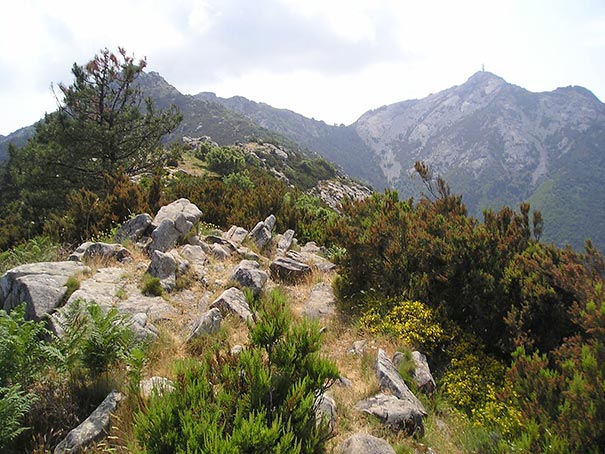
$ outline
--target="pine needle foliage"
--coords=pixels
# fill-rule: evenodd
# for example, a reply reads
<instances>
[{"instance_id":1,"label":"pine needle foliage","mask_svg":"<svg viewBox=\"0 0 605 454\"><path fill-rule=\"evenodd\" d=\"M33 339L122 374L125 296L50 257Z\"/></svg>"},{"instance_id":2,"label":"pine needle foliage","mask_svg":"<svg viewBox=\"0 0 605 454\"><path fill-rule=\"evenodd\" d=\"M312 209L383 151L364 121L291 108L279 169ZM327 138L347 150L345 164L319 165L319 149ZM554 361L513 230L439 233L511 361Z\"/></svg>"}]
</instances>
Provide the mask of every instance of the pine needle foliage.
<instances>
[{"instance_id":1,"label":"pine needle foliage","mask_svg":"<svg viewBox=\"0 0 605 454\"><path fill-rule=\"evenodd\" d=\"M146 453L186 452L195 453L320 453L331 434L326 423L316 419L316 399L339 377L336 366L320 356L321 335L317 324L308 322L293 323L286 308L286 299L281 291L272 291L260 305L255 322L250 324L249 346L237 356L217 350L208 351L198 360L191 359L179 362L176 367L176 390L152 397L145 412L139 413L136 419L135 432Z\"/></svg>"}]
</instances>

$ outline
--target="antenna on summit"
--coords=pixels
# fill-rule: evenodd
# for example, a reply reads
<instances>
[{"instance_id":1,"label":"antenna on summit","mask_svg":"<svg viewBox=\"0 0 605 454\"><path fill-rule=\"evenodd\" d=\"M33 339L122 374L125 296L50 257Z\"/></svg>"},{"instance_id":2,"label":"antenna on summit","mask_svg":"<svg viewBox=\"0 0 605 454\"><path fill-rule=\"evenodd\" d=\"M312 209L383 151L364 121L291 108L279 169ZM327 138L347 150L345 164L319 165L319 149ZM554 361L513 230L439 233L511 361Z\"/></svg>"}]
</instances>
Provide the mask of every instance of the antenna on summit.
<instances>
[{"instance_id":1,"label":"antenna on summit","mask_svg":"<svg viewBox=\"0 0 605 454\"><path fill-rule=\"evenodd\" d=\"M485 66L486 65L482 64L482 70L480 71L485 72Z\"/></svg>"}]
</instances>

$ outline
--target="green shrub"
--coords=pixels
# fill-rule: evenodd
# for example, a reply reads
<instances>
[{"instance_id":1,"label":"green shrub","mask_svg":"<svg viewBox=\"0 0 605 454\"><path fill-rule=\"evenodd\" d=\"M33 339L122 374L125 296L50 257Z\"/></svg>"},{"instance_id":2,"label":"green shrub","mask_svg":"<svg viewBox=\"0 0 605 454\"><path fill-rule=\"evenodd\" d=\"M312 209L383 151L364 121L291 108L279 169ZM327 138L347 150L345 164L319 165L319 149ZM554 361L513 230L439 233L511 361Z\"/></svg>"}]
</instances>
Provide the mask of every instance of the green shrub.
<instances>
[{"instance_id":1,"label":"green shrub","mask_svg":"<svg viewBox=\"0 0 605 454\"><path fill-rule=\"evenodd\" d=\"M20 385L16 385L8 388L0 387L0 419L2 423L0 426L0 451L3 452L4 448L26 430L22 423L23 419L29 411L35 398L33 394L22 391Z\"/></svg>"},{"instance_id":2,"label":"green shrub","mask_svg":"<svg viewBox=\"0 0 605 454\"><path fill-rule=\"evenodd\" d=\"M76 300L66 308L59 319L59 323L65 334L58 342L67 358L67 362L73 369L82 366L89 372L91 377L96 377L101 374L107 372L109 368L120 361L125 360L135 345L134 335L128 324L126 316L118 313L117 309L113 308L106 312L97 304L80 300Z\"/></svg>"},{"instance_id":3,"label":"green shrub","mask_svg":"<svg viewBox=\"0 0 605 454\"><path fill-rule=\"evenodd\" d=\"M62 254L61 246L48 236L37 236L29 240L12 248L0 253L0 275L10 269L23 264L38 262L55 261L59 260Z\"/></svg>"},{"instance_id":4,"label":"green shrub","mask_svg":"<svg viewBox=\"0 0 605 454\"><path fill-rule=\"evenodd\" d=\"M222 175L226 175L244 170L246 164L243 154L237 149L230 147L213 147L206 155L206 161L210 170L214 171Z\"/></svg>"},{"instance_id":5,"label":"green shrub","mask_svg":"<svg viewBox=\"0 0 605 454\"><path fill-rule=\"evenodd\" d=\"M141 289L142 293L148 296L162 296L164 291L160 283L160 279L149 274L145 273L142 280L141 285Z\"/></svg>"},{"instance_id":6,"label":"green shrub","mask_svg":"<svg viewBox=\"0 0 605 454\"><path fill-rule=\"evenodd\" d=\"M335 365L318 356L322 338L317 324L308 322L292 324L285 305L285 298L282 293L274 291L261 304L256 323L250 326L249 346L237 356L217 350L207 352L201 359L182 361L177 364L176 391L151 398L146 411L137 414L134 432L147 453L180 452L211 452L234 453L246 452L287 453L319 453L330 435L326 424L315 422L315 398L339 376Z\"/></svg>"}]
</instances>

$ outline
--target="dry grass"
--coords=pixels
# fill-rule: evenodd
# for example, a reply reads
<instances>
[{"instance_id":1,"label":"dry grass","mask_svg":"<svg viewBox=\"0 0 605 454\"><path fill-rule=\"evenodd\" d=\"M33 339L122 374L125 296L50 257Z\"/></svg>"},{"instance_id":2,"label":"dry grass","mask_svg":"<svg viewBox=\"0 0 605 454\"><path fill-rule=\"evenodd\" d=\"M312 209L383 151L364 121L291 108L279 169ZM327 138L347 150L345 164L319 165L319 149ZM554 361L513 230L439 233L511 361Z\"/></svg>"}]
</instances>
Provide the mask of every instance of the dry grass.
<instances>
[{"instance_id":1,"label":"dry grass","mask_svg":"<svg viewBox=\"0 0 605 454\"><path fill-rule=\"evenodd\" d=\"M420 440L411 439L382 426L377 419L355 409L355 404L360 400L378 393L379 388L373 368L378 348L382 348L390 356L402 346L391 338L373 336L360 329L345 316L338 313L330 319L322 319L320 323L326 329L322 353L337 365L341 374L352 382L352 387L333 386L330 391L336 402L338 416L334 436L328 443L326 452L336 452L336 447L353 433L364 432L387 440L400 453L426 453L429 446L437 452L458 453L464 452L456 441L455 430L450 432L450 421L447 415L438 416L431 414L426 420L426 436ZM166 295L167 299L175 308L176 315L167 320L156 323L160 331L159 339L151 346L143 375L147 377L155 376L172 377L175 360L187 358L194 354L184 342L193 322L229 285L229 275L241 259L234 253L231 259L220 261L210 256L206 270L205 285L196 280L188 289ZM136 442L133 432L133 410L126 405L121 405L115 417L109 438L84 451L91 453L112 452L123 453L136 451ZM321 282L331 285L336 274L314 271L308 276L294 285L285 286L270 279L265 286L266 293L275 287L282 287L286 293L294 319L300 319L306 302L314 286ZM248 330L245 323L234 316L224 318L221 330L214 339L209 338L201 342L218 342L226 349L236 345L245 346L248 342ZM124 281L139 282L149 263L149 258L136 248L132 248L133 259L124 265ZM354 341L366 340L365 351L360 354L349 353ZM260 267L268 272L269 260L262 258ZM456 421L452 420L451 425L458 428Z\"/></svg>"}]
</instances>

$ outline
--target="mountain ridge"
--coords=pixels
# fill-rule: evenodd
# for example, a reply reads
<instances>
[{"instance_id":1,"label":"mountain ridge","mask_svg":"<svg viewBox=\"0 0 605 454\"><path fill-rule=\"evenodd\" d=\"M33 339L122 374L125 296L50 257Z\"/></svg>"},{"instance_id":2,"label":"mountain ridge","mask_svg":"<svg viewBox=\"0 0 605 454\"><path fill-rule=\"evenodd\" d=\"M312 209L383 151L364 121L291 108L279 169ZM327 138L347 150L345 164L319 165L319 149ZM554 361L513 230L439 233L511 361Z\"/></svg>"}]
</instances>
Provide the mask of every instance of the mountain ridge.
<instances>
[{"instance_id":1,"label":"mountain ridge","mask_svg":"<svg viewBox=\"0 0 605 454\"><path fill-rule=\"evenodd\" d=\"M290 147L305 149L339 165L346 173L369 183L378 190L390 187L397 189L404 198L419 198L424 188L419 180L411 178L415 161L423 161L448 182L454 192L461 193L471 213L480 217L483 210L530 201L533 207L543 211L546 226L545 239L580 247L588 236L602 247L605 243L605 209L600 208L594 199L605 198L603 179L605 167L601 150L605 145L605 105L588 89L578 86L560 87L552 91L533 92L507 82L501 77L489 72L480 71L470 76L467 81L423 98L397 102L364 112L353 124L337 126L306 117L288 109L280 109L239 96L224 99L209 91L187 96L181 93L156 72L144 73L140 82L144 92L152 97L159 108L175 103L185 116L181 124L167 139L174 142L184 136L208 135L221 145L245 141L279 142ZM0 140L0 160L6 157L6 144L15 138L14 133Z\"/></svg>"}]
</instances>

